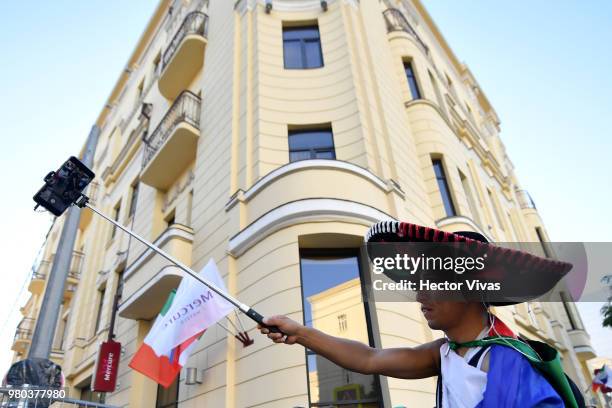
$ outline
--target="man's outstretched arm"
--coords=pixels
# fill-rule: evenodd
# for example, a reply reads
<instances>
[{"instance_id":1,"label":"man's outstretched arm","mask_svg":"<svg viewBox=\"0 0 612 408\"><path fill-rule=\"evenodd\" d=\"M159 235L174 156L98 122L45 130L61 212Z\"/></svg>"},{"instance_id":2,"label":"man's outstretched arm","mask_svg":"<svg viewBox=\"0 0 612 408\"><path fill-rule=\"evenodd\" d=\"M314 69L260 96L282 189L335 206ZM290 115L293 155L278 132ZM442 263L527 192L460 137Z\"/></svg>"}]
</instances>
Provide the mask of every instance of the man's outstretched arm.
<instances>
[{"instance_id":1,"label":"man's outstretched arm","mask_svg":"<svg viewBox=\"0 0 612 408\"><path fill-rule=\"evenodd\" d=\"M260 328L261 332L277 343L293 344L297 343L328 359L336 364L349 370L365 374L379 374L399 378L412 379L430 377L438 374L439 360L439 348L444 340L438 340L413 348L403 348L377 349L356 341L330 336L318 330L304 326L284 316L272 316L263 320L267 325L276 326L288 337L284 338L281 333L271 333L265 328Z\"/></svg>"}]
</instances>

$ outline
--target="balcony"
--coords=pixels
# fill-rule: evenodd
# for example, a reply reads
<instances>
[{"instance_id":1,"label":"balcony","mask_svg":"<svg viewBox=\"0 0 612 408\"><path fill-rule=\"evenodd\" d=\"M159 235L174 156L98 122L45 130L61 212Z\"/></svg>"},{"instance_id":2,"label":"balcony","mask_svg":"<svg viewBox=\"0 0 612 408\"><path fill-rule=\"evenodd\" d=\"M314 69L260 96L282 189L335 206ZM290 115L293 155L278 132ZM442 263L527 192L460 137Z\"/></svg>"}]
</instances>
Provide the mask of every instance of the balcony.
<instances>
[{"instance_id":1,"label":"balcony","mask_svg":"<svg viewBox=\"0 0 612 408\"><path fill-rule=\"evenodd\" d=\"M79 251L73 251L71 262L65 287L65 297L72 297L80 278L83 269L84 253ZM51 270L55 254L53 254L50 260L45 260L41 261L37 269L32 274L28 289L31 293L39 295L42 294L44 289L46 280Z\"/></svg>"},{"instance_id":2,"label":"balcony","mask_svg":"<svg viewBox=\"0 0 612 408\"><path fill-rule=\"evenodd\" d=\"M208 16L200 12L193 12L187 15L170 43L162 55L161 68L161 72L158 83L160 94L173 101L181 91L187 88L198 71L202 68L204 61L204 52L207 42Z\"/></svg>"},{"instance_id":3,"label":"balcony","mask_svg":"<svg viewBox=\"0 0 612 408\"><path fill-rule=\"evenodd\" d=\"M25 353L31 341L35 326L35 319L29 318L24 318L18 325L15 334L13 343L11 349L16 352Z\"/></svg>"},{"instance_id":4,"label":"balcony","mask_svg":"<svg viewBox=\"0 0 612 408\"><path fill-rule=\"evenodd\" d=\"M50 269L51 261L42 260L37 269L33 271L31 279L28 288L30 293L38 295L42 294L45 285L45 281Z\"/></svg>"},{"instance_id":5,"label":"balcony","mask_svg":"<svg viewBox=\"0 0 612 408\"><path fill-rule=\"evenodd\" d=\"M595 357L596 357L596 353L592 347L588 333L584 330L580 329L575 329L570 331L569 329L568 334L577 357L582 361L586 361Z\"/></svg>"},{"instance_id":6,"label":"balcony","mask_svg":"<svg viewBox=\"0 0 612 408\"><path fill-rule=\"evenodd\" d=\"M530 195L526 190L516 190L516 193L519 204L522 210L523 209L534 209L535 211L536 207L535 204Z\"/></svg>"},{"instance_id":7,"label":"balcony","mask_svg":"<svg viewBox=\"0 0 612 408\"><path fill-rule=\"evenodd\" d=\"M79 251L73 251L73 254L68 275L68 283L72 283L77 284L80 278L83 266L84 257L84 253Z\"/></svg>"},{"instance_id":8,"label":"balcony","mask_svg":"<svg viewBox=\"0 0 612 408\"><path fill-rule=\"evenodd\" d=\"M398 32L402 32L406 33L412 37L425 54L429 54L429 48L421 39L400 10L393 8L389 8L383 12L387 28L387 33Z\"/></svg>"},{"instance_id":9,"label":"balcony","mask_svg":"<svg viewBox=\"0 0 612 408\"><path fill-rule=\"evenodd\" d=\"M162 257L158 256L151 250L147 249L133 262L127 268L124 273L124 282L122 298L122 303L119 307L119 316L135 320L142 319L149 320L154 318L162 308L170 291L178 286L185 273L176 266L170 265ZM191 265L192 248L194 236L193 230L187 226L179 224L171 224L153 243L186 265Z\"/></svg>"},{"instance_id":10,"label":"balcony","mask_svg":"<svg viewBox=\"0 0 612 408\"><path fill-rule=\"evenodd\" d=\"M162 190L169 188L195 157L199 130L201 99L190 91L184 91L176 100L150 136L144 140L145 148L141 181L146 184Z\"/></svg>"}]
</instances>

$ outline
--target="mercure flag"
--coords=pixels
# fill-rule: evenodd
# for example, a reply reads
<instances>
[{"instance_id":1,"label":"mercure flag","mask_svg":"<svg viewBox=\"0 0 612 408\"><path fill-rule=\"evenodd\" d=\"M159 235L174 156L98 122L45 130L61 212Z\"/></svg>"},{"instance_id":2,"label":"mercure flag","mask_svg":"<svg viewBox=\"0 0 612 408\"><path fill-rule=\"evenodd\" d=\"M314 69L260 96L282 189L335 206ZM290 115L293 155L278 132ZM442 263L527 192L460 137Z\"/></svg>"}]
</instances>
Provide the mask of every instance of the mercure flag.
<instances>
[{"instance_id":1,"label":"mercure flag","mask_svg":"<svg viewBox=\"0 0 612 408\"><path fill-rule=\"evenodd\" d=\"M595 376L592 382L592 388L595 392L599 390L603 393L607 393L612 392L612 369L605 365L602 368L595 370Z\"/></svg>"},{"instance_id":2,"label":"mercure flag","mask_svg":"<svg viewBox=\"0 0 612 408\"><path fill-rule=\"evenodd\" d=\"M154 380L165 387L170 386L185 363L195 343L207 328L214 324L227 315L235 307L201 283L186 275L182 281L175 293L171 294L144 341L132 360L129 366ZM200 276L225 291L225 286L214 261L211 259L201 272Z\"/></svg>"}]
</instances>

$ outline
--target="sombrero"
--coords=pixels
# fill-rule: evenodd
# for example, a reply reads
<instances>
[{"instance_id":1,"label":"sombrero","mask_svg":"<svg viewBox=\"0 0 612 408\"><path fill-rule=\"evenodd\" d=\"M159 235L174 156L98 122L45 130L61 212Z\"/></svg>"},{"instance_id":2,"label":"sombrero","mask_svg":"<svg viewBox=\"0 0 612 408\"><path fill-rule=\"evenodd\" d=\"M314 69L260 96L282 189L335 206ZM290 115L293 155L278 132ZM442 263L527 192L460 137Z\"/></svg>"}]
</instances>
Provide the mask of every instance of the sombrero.
<instances>
[{"instance_id":1,"label":"sombrero","mask_svg":"<svg viewBox=\"0 0 612 408\"><path fill-rule=\"evenodd\" d=\"M571 263L540 257L524 251L493 245L481 234L471 231L462 231L453 233L406 222L394 221L382 221L373 225L367 233L365 239L368 249L368 254L371 260L381 252L376 249L378 243L394 243L394 247L386 248L387 254L391 250L397 253L406 253L411 251L408 245L401 246L402 243L424 243L422 247L433 248L439 253L440 248L453 248L446 250L448 254L456 254L458 247L461 254L468 254L472 256L484 256L488 259L486 269L475 272L466 272L462 279L475 278L485 281L501 282L503 289L499 294L493 294L488 303L495 306L515 304L535 299L549 292L573 267ZM384 274L393 281L398 282L406 276L394 271L385 271ZM431 243L438 243L447 245L426 246Z\"/></svg>"}]
</instances>

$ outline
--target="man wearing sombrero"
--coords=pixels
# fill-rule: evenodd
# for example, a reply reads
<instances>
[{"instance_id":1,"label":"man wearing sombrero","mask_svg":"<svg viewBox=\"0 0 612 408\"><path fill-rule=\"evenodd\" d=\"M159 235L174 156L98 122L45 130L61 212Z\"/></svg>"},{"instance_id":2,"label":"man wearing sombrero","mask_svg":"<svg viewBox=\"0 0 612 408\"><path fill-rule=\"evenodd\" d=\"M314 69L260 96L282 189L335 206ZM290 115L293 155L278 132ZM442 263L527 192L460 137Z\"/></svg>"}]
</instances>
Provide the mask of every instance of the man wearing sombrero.
<instances>
[{"instance_id":1,"label":"man wearing sombrero","mask_svg":"<svg viewBox=\"0 0 612 408\"><path fill-rule=\"evenodd\" d=\"M293 344L297 343L349 370L365 374L376 374L405 379L416 379L437 376L436 406L445 408L534 407L583 407L584 401L579 390L562 371L556 350L543 343L521 340L499 319L489 312L489 306L513 304L517 301L494 302L443 300L418 291L416 300L421 304L421 309L430 329L443 331L446 337L412 348L377 349L356 341L331 336L313 328L304 326L284 316L273 316L264 320L268 326L276 326L282 333L272 332L266 327L260 327L261 332L277 343ZM554 284L571 269L571 264L540 258L523 252L510 250L489 244L483 235L473 232L449 233L408 223L386 221L374 225L366 236L367 243L390 242L457 242L475 250L489 254L491 259L512 259L512 266L520 265L522 272L533 268L539 275L556 276Z\"/></svg>"}]
</instances>

